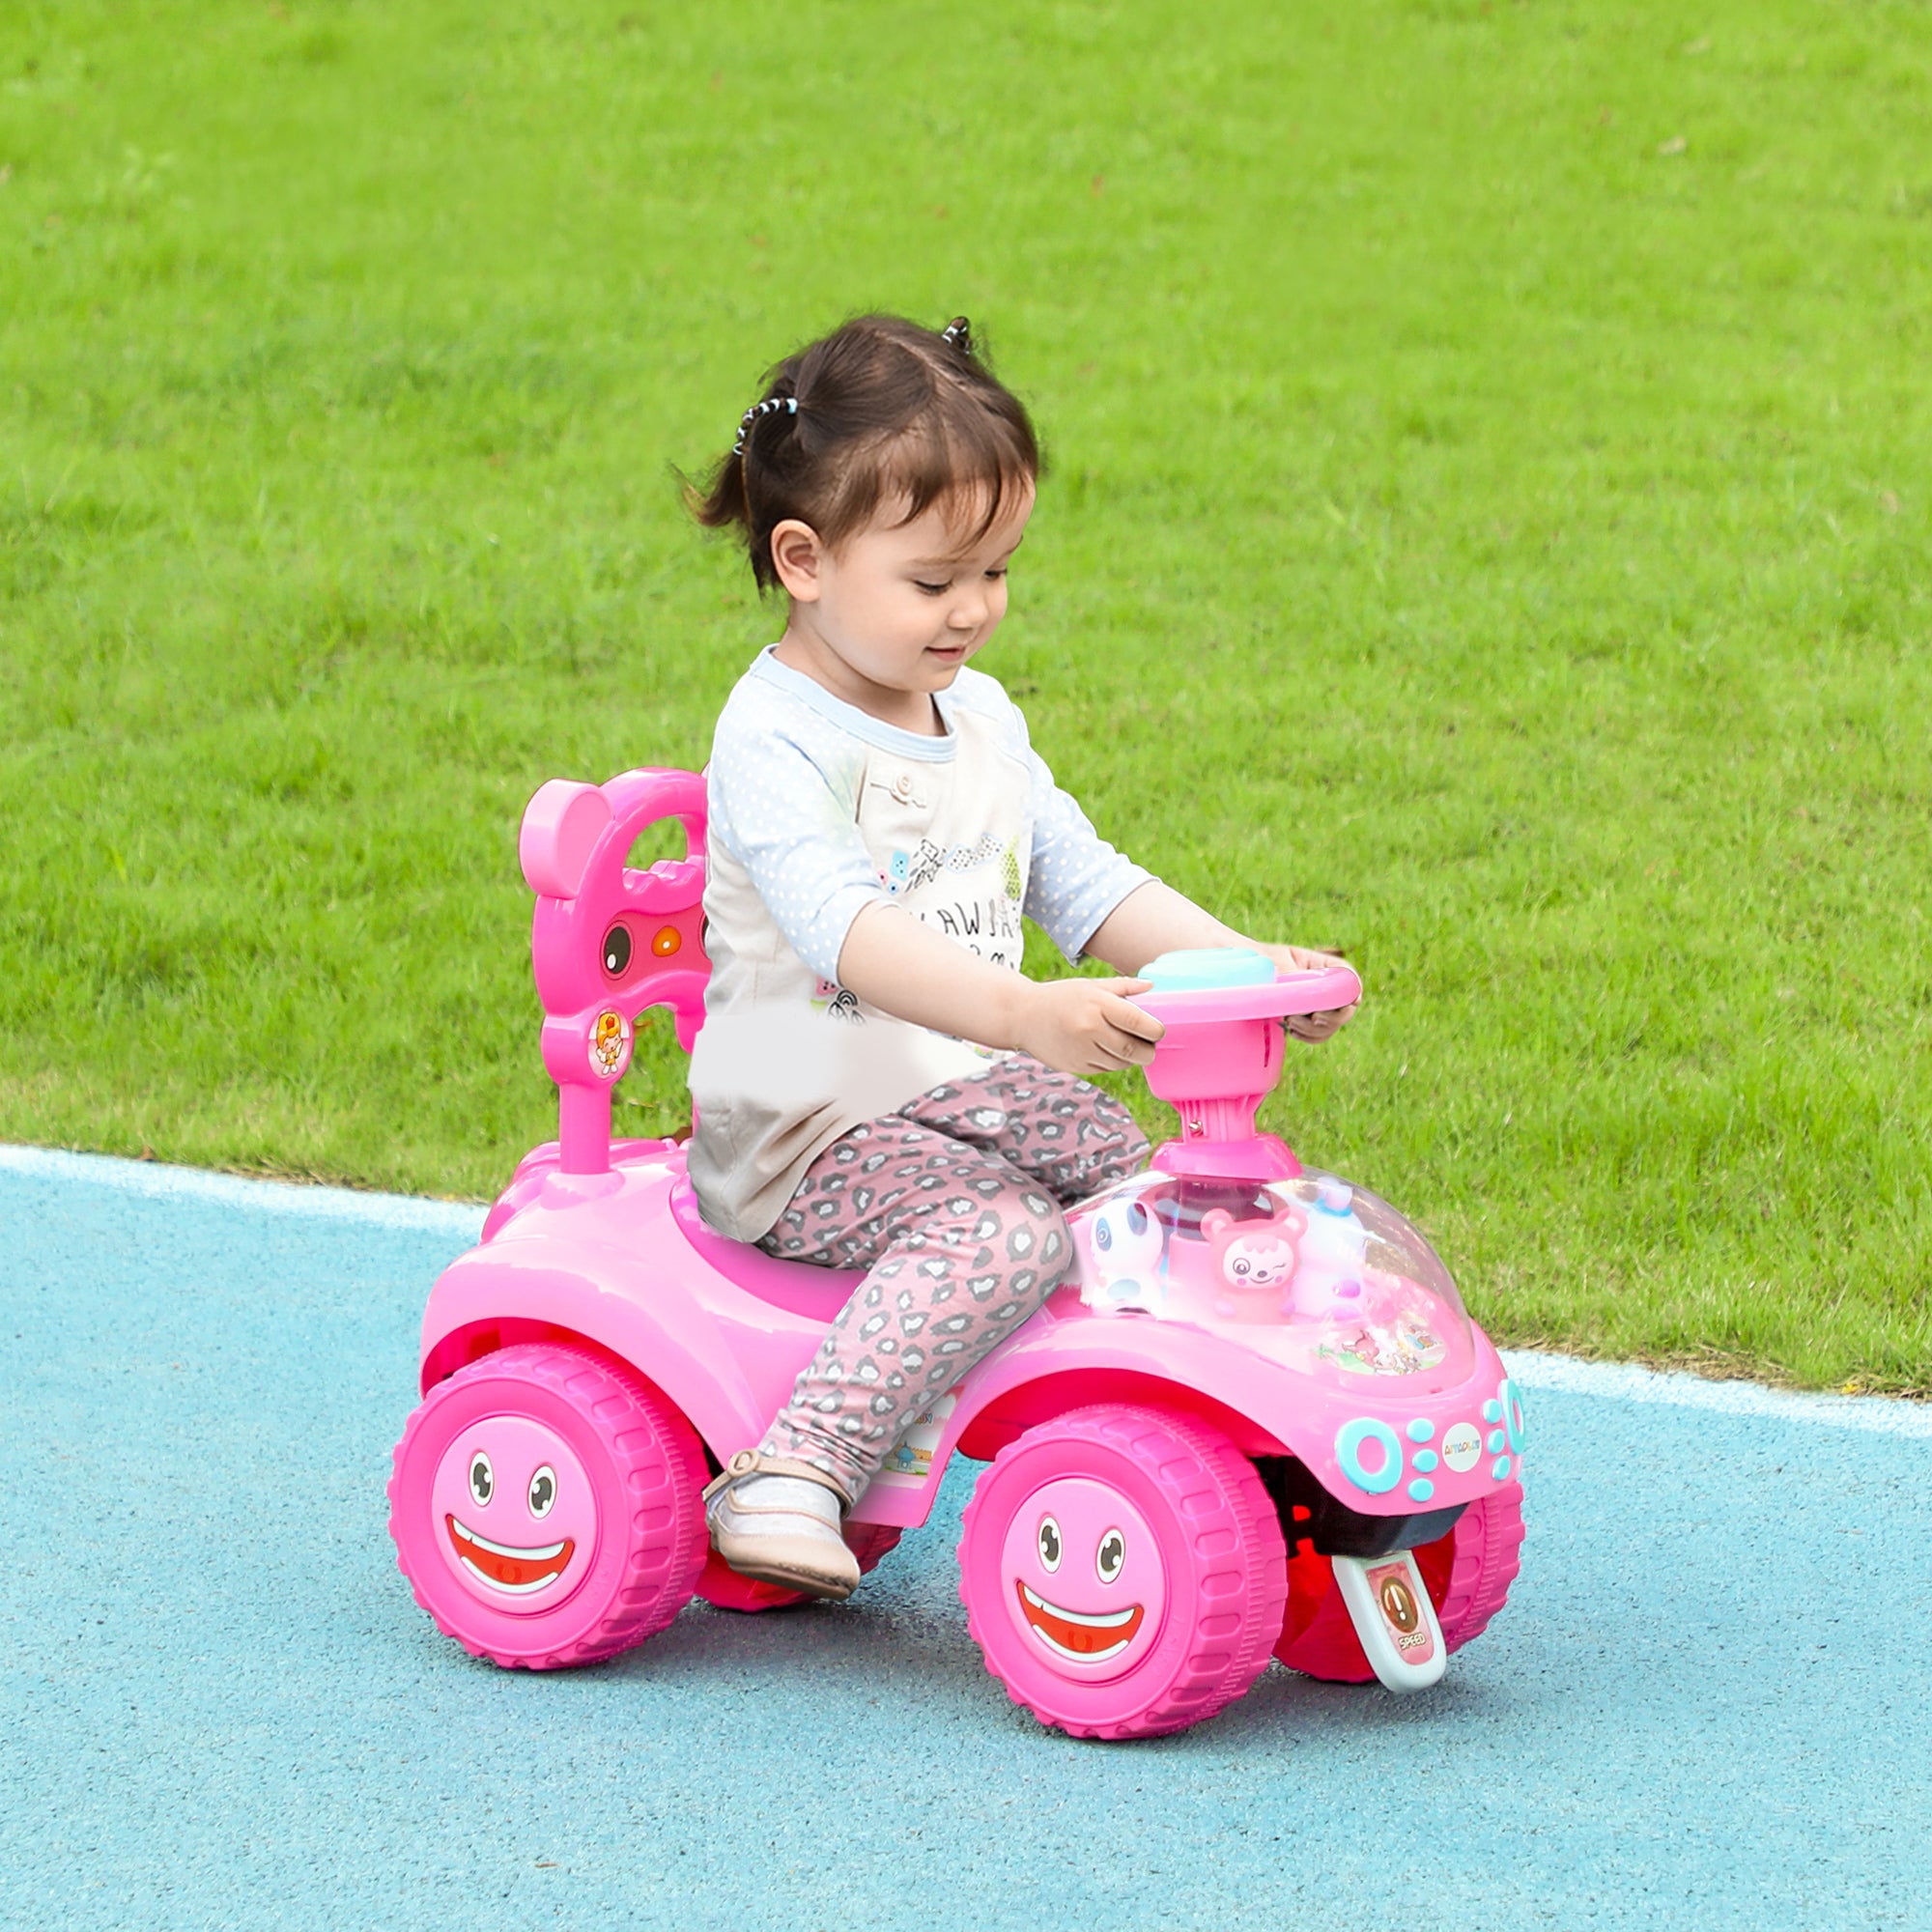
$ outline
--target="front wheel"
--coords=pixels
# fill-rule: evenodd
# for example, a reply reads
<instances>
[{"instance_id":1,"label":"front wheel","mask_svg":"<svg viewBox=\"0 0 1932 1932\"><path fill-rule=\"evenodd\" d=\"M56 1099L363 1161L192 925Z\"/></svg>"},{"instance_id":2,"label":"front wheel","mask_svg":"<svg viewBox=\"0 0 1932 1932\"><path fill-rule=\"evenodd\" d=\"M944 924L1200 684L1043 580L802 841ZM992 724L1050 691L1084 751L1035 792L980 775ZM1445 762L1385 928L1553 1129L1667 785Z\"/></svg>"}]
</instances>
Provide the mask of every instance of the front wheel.
<instances>
[{"instance_id":1,"label":"front wheel","mask_svg":"<svg viewBox=\"0 0 1932 1932\"><path fill-rule=\"evenodd\" d=\"M1211 1717L1249 1687L1267 1662L1287 1595L1285 1548L1274 1510L1251 1463L1218 1432L1196 1418L1120 1404L1073 1410L1028 1431L997 1456L966 1509L959 1551L962 1600L988 1670L1040 1721L1081 1737L1122 1739L1175 1731Z\"/></svg>"},{"instance_id":2,"label":"front wheel","mask_svg":"<svg viewBox=\"0 0 1932 1932\"><path fill-rule=\"evenodd\" d=\"M622 1365L576 1348L537 1343L505 1348L455 1373L432 1390L411 1418L393 1458L390 1531L417 1602L442 1631L474 1655L506 1666L549 1668L598 1661L637 1643L668 1625L691 1597L707 1550L700 1493L706 1464L696 1436L678 1410Z\"/></svg>"}]
</instances>

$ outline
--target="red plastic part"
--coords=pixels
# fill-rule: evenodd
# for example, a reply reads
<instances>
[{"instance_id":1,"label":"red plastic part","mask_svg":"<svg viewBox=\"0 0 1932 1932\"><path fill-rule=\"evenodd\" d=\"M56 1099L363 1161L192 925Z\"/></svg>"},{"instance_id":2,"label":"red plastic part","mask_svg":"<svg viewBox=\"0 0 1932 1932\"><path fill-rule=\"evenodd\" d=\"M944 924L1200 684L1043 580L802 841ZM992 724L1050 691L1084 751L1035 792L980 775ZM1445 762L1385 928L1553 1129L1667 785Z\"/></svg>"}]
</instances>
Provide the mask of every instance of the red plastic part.
<instances>
[{"instance_id":1,"label":"red plastic part","mask_svg":"<svg viewBox=\"0 0 1932 1932\"><path fill-rule=\"evenodd\" d=\"M1520 1547L1523 1539L1520 1484L1513 1482L1469 1505L1450 1533L1415 1552L1451 1654L1479 1634L1503 1606L1520 1567ZM1326 1682L1371 1682L1374 1675L1339 1590L1334 1586L1332 1565L1304 1542L1297 1546L1289 1563L1289 1599L1274 1655L1291 1667Z\"/></svg>"},{"instance_id":2,"label":"red plastic part","mask_svg":"<svg viewBox=\"0 0 1932 1932\"><path fill-rule=\"evenodd\" d=\"M696 1585L696 1594L716 1607L745 1613L755 1613L813 1601L805 1594L737 1574L712 1550ZM844 1540L858 1560L862 1574L870 1572L898 1543L903 1533L899 1527L867 1522L848 1522L843 1529Z\"/></svg>"},{"instance_id":3,"label":"red plastic part","mask_svg":"<svg viewBox=\"0 0 1932 1932\"><path fill-rule=\"evenodd\" d=\"M411 1417L394 1454L389 1529L418 1605L469 1653L507 1667L554 1668L598 1661L639 1643L668 1624L691 1598L708 1547L699 1496L707 1469L698 1438L671 1404L617 1363L574 1348L527 1343L499 1350L439 1382ZM490 1422L500 1417L549 1433L588 1477L594 1506L595 1535L582 1538L582 1579L554 1607L527 1613L464 1577L445 1554L446 1527L431 1497L438 1469L453 1446L472 1435L487 1443Z\"/></svg>"},{"instance_id":4,"label":"red plastic part","mask_svg":"<svg viewBox=\"0 0 1932 1932\"><path fill-rule=\"evenodd\" d=\"M1173 1732L1208 1719L1247 1690L1268 1662L1268 1646L1281 1625L1287 1590L1284 1543L1274 1510L1250 1462L1219 1433L1193 1417L1115 1404L1074 1410L1036 1427L1000 1452L966 1508L960 1550L962 1602L987 1666L1018 1706L1073 1736L1117 1740ZM1114 1492L1158 1537L1164 1571L1164 1612L1145 1655L1111 1680L1056 1671L1007 1612L1013 1582L1004 1557L1014 1521L1047 1484L1087 1481Z\"/></svg>"}]
</instances>

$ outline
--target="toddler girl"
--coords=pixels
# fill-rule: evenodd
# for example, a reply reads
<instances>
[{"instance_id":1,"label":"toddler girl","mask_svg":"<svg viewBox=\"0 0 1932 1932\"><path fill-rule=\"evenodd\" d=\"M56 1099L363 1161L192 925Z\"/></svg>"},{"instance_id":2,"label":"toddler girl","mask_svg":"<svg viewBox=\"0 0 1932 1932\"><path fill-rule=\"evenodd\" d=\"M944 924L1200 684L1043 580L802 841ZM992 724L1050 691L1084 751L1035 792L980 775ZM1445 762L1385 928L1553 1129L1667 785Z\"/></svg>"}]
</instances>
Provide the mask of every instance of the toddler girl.
<instances>
[{"instance_id":1,"label":"toddler girl","mask_svg":"<svg viewBox=\"0 0 1932 1932\"><path fill-rule=\"evenodd\" d=\"M1168 949L1252 944L1110 847L1031 749L1024 720L995 679L969 666L1006 614L1009 570L1033 510L1041 459L1027 412L978 356L964 317L939 331L877 315L853 321L780 364L695 510L704 525L741 532L758 586L785 593L786 628L736 684L720 718L708 771L707 1015L690 1067L696 1121L688 1168L706 1223L784 1259L868 1270L756 1451L742 1452L705 1492L713 1545L738 1572L817 1595L843 1599L860 1577L839 1523L911 1422L1050 1295L1073 1259L1062 1208L1138 1169L1148 1149L1125 1109L1079 1076L1147 1063L1163 1029L1131 1003L1148 982L1132 978L1031 980L1022 975L1022 913L1042 924L1071 961L1090 953L1128 976ZM1303 949L1262 946L1284 968L1326 963ZM1308 1037L1326 1037L1346 1013L1294 1022Z\"/></svg>"}]
</instances>

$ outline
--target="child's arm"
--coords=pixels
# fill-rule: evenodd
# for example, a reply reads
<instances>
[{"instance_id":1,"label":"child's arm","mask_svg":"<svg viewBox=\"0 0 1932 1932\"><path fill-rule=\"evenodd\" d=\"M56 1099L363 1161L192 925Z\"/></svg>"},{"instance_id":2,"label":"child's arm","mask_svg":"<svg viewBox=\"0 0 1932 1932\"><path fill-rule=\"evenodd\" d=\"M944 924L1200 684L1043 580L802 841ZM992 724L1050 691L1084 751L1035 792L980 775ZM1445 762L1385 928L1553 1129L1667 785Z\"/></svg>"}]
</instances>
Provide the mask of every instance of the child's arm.
<instances>
[{"instance_id":1,"label":"child's arm","mask_svg":"<svg viewBox=\"0 0 1932 1932\"><path fill-rule=\"evenodd\" d=\"M1237 932L1179 893L1131 865L1123 881L1122 857L1097 835L1075 800L1056 783L1045 763L1028 746L1026 753L1033 776L1035 821L1034 869L1025 909L1073 955L1097 957L1126 974L1137 974L1164 952L1236 946L1261 951L1281 971L1317 969L1341 962L1321 952L1253 939ZM1291 1018L1288 1029L1303 1039L1325 1040L1353 1014L1350 1008ZM1024 725L1015 708L1011 717L1023 739ZM1112 906L1093 923L1101 904ZM1107 895L1094 904L1093 894Z\"/></svg>"},{"instance_id":2,"label":"child's arm","mask_svg":"<svg viewBox=\"0 0 1932 1932\"><path fill-rule=\"evenodd\" d=\"M1103 920L1087 943L1086 952L1125 973L1136 973L1165 951L1234 946L1250 947L1271 958L1279 970L1310 970L1337 963L1333 956L1317 951L1256 940L1235 931L1207 911L1156 879L1138 886ZM1288 1028L1299 1037L1309 1040L1325 1040L1352 1016L1353 1007L1291 1018Z\"/></svg>"},{"instance_id":3,"label":"child's arm","mask_svg":"<svg viewBox=\"0 0 1932 1932\"><path fill-rule=\"evenodd\" d=\"M1139 979L1036 980L972 954L897 905L874 904L859 912L846 934L838 960L838 982L895 1017L997 1048L1017 1048L1061 1070L1078 1073L1103 1072L1148 1063L1164 1028L1123 996L1149 989Z\"/></svg>"}]
</instances>

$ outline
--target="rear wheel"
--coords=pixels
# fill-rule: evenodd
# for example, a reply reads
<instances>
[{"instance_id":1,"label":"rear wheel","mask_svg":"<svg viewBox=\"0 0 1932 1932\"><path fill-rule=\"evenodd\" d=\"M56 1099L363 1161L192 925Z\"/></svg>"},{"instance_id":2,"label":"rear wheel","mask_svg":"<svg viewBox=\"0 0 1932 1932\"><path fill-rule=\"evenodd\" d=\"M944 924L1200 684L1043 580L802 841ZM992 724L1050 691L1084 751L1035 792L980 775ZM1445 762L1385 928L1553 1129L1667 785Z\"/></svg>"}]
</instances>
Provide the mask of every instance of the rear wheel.
<instances>
[{"instance_id":1,"label":"rear wheel","mask_svg":"<svg viewBox=\"0 0 1932 1932\"><path fill-rule=\"evenodd\" d=\"M1519 1550L1523 1538L1520 1484L1514 1482L1471 1503L1447 1534L1414 1551L1451 1654L1478 1635L1503 1606L1520 1566ZM1284 1664L1316 1678L1339 1682L1367 1682L1375 1678L1334 1577L1331 1564L1305 1541L1295 1546L1289 1561L1289 1599L1274 1654Z\"/></svg>"},{"instance_id":2,"label":"rear wheel","mask_svg":"<svg viewBox=\"0 0 1932 1932\"><path fill-rule=\"evenodd\" d=\"M692 1595L707 1548L700 1499L705 1463L696 1436L677 1409L621 1364L577 1348L536 1343L506 1348L466 1367L433 1388L410 1419L393 1457L390 1531L416 1600L441 1630L474 1655L506 1666L550 1668L597 1661L636 1644L668 1624Z\"/></svg>"}]
</instances>

